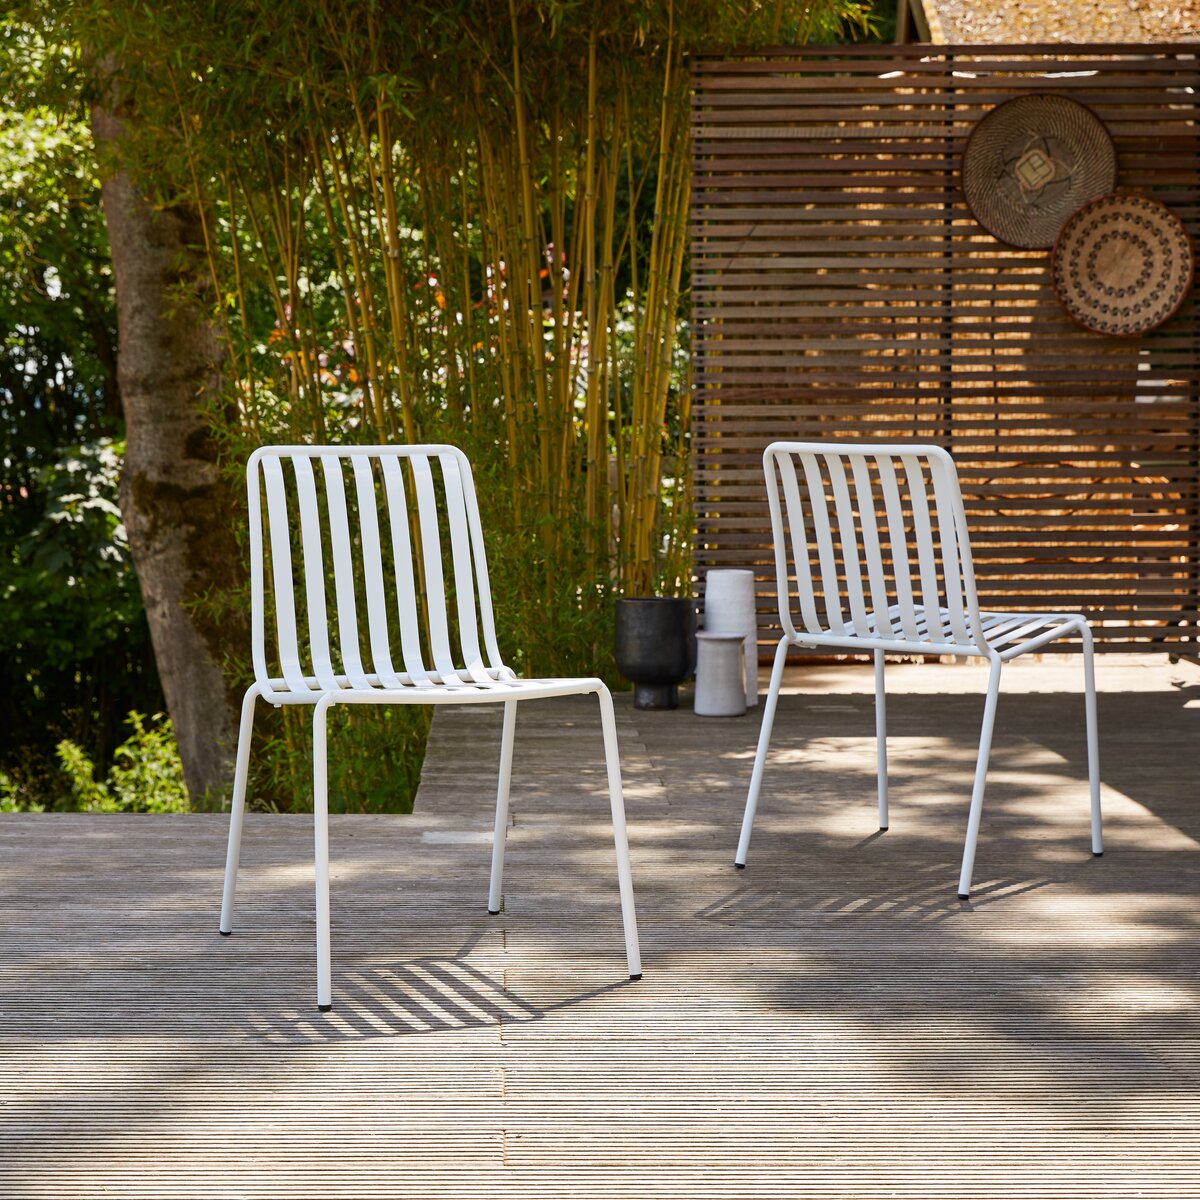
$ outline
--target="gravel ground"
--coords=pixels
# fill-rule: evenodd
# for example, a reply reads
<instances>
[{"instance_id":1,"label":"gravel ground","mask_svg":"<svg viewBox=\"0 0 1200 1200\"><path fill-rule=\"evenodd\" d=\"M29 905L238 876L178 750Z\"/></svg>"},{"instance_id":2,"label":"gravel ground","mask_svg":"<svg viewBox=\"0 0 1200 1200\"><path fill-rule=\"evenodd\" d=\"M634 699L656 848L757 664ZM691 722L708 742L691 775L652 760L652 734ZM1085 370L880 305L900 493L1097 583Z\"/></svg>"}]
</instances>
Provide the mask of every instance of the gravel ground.
<instances>
[{"instance_id":1,"label":"gravel ground","mask_svg":"<svg viewBox=\"0 0 1200 1200\"><path fill-rule=\"evenodd\" d=\"M933 42L947 45L1058 42L1090 43L1101 42L1176 42L1200 37L1200 0L987 0L923 0Z\"/></svg>"}]
</instances>

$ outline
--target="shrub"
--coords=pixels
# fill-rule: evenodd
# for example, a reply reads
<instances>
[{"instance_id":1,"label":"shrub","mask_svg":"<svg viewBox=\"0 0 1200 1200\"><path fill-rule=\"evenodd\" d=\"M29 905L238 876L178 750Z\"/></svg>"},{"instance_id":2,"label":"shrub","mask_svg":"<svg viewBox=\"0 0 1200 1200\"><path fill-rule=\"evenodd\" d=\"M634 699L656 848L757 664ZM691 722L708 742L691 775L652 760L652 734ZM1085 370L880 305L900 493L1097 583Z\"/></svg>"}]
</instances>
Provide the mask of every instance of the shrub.
<instances>
[{"instance_id":1,"label":"shrub","mask_svg":"<svg viewBox=\"0 0 1200 1200\"><path fill-rule=\"evenodd\" d=\"M93 762L79 745L65 738L58 744L57 753L70 799L66 807L83 812L176 813L189 811L188 798L171 722L160 713L148 718L132 710L125 723L132 729L131 736L116 749L106 778L98 780Z\"/></svg>"}]
</instances>

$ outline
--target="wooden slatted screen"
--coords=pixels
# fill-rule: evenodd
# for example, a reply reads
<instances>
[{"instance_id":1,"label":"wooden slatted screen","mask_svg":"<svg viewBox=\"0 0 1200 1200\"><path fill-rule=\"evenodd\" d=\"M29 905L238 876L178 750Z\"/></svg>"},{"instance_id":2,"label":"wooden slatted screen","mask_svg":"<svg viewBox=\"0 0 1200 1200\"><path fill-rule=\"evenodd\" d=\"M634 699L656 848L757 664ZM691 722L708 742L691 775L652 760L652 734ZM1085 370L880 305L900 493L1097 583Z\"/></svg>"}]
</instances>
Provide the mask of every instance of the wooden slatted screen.
<instances>
[{"instance_id":1,"label":"wooden slatted screen","mask_svg":"<svg viewBox=\"0 0 1200 1200\"><path fill-rule=\"evenodd\" d=\"M1197 635L1200 562L1200 334L1193 302L1151 335L1120 340L1085 331L1064 314L1049 284L1049 252L1007 249L979 227L965 205L958 176L962 149L973 124L994 105L1024 92L1057 92L1087 103L1111 130L1118 153L1118 188L1146 193L1170 205L1195 235L1200 214L1199 47L811 47L694 62L692 249L696 567L751 566L757 571L763 640L778 636L761 452L773 438L935 441L951 450L959 465L972 531L982 602L989 607L1085 610L1099 623L1098 644L1111 651L1162 648L1188 654Z\"/></svg>"}]
</instances>

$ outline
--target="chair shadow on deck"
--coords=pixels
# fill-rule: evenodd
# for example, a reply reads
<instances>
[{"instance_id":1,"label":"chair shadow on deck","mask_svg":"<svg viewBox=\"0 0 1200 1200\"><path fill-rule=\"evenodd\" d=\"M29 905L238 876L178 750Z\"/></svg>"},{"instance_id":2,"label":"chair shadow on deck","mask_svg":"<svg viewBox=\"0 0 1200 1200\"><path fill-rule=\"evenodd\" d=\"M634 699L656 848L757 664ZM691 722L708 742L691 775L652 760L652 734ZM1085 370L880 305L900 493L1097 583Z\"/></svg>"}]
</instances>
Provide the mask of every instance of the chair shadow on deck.
<instances>
[{"instance_id":1,"label":"chair shadow on deck","mask_svg":"<svg viewBox=\"0 0 1200 1200\"><path fill-rule=\"evenodd\" d=\"M303 1003L269 1012L251 1012L246 1018L256 1040L275 1045L320 1045L385 1037L429 1035L541 1021L550 1014L632 985L627 979L579 992L555 1003L538 1005L524 998L512 988L466 961L481 936L475 933L454 955L411 957L386 966L342 967L335 990L335 1005L332 1013L318 1013Z\"/></svg>"},{"instance_id":2,"label":"chair shadow on deck","mask_svg":"<svg viewBox=\"0 0 1200 1200\"><path fill-rule=\"evenodd\" d=\"M914 865L911 878L896 884L881 883L877 890L869 891L827 886L807 887L786 899L751 882L734 887L728 894L696 911L696 918L715 922L769 924L775 926L806 922L816 915L900 917L921 924L936 924L995 903L1004 902L1052 885L1056 881L1047 877L1013 877L982 874L968 902L948 893L945 881L958 866L948 858L943 862ZM796 910L794 917L780 907L800 901L804 910Z\"/></svg>"}]
</instances>

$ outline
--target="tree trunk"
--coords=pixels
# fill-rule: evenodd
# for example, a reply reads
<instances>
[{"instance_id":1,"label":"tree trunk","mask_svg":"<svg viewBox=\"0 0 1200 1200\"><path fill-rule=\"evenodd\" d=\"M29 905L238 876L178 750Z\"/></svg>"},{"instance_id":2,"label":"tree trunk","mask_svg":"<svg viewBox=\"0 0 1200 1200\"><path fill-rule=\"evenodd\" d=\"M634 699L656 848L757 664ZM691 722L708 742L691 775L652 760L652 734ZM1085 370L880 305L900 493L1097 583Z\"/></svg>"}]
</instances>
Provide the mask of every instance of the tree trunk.
<instances>
[{"instance_id":1,"label":"tree trunk","mask_svg":"<svg viewBox=\"0 0 1200 1200\"><path fill-rule=\"evenodd\" d=\"M236 504L220 474L208 411L219 395L223 349L202 299L209 288L199 213L181 205L156 211L139 193L126 173L116 170L102 180L102 197L112 257L118 316L118 379L126 428L127 449L121 483L120 505L146 610L158 671L175 731L189 794L194 803L227 785L232 757L236 714L220 667L229 632L193 611L188 604L212 588L230 588L237 580L240 561L231 523ZM110 149L123 138L123 119L97 107L91 115L97 149Z\"/></svg>"}]
</instances>

